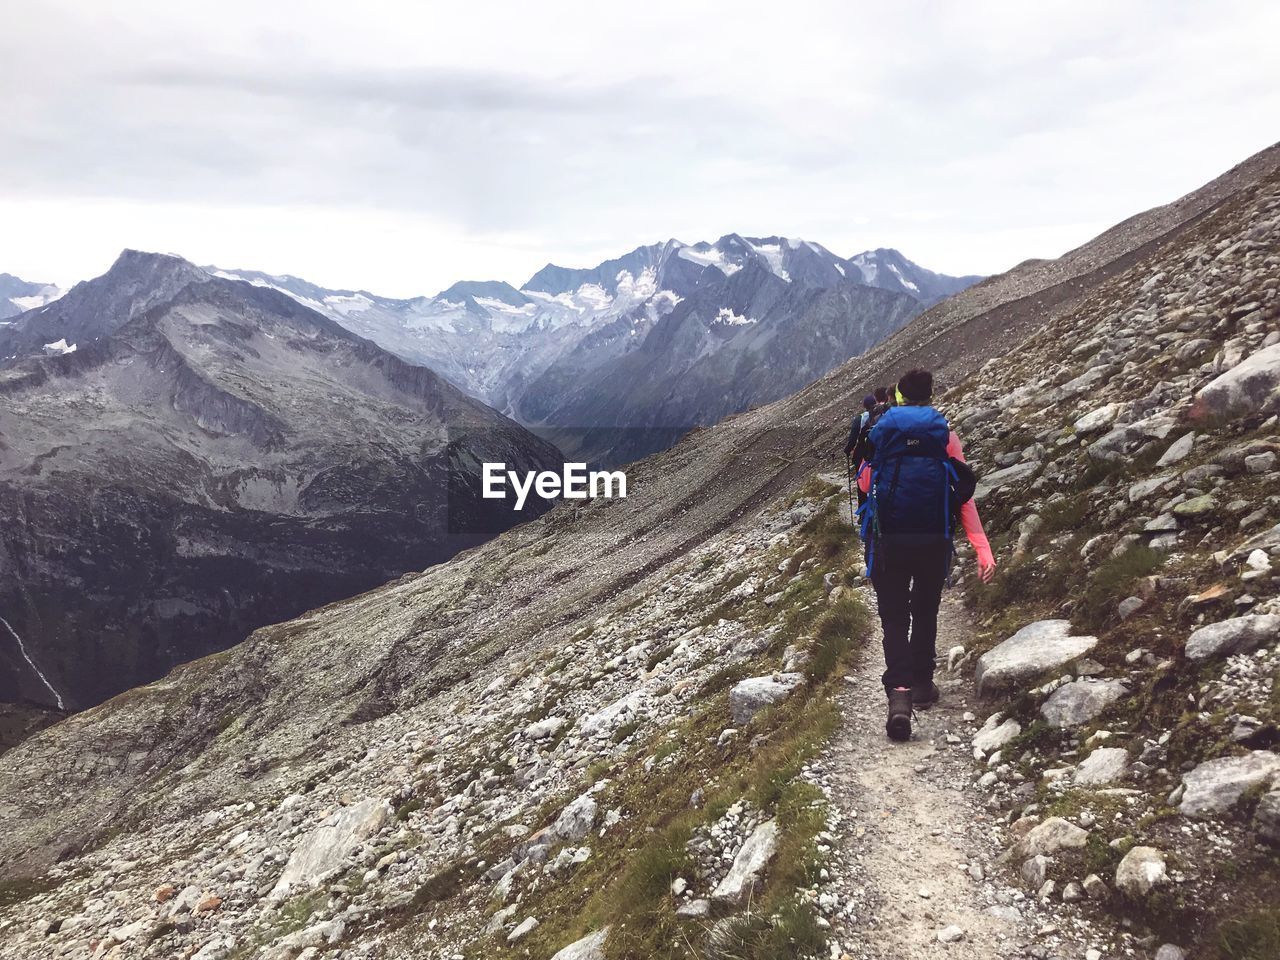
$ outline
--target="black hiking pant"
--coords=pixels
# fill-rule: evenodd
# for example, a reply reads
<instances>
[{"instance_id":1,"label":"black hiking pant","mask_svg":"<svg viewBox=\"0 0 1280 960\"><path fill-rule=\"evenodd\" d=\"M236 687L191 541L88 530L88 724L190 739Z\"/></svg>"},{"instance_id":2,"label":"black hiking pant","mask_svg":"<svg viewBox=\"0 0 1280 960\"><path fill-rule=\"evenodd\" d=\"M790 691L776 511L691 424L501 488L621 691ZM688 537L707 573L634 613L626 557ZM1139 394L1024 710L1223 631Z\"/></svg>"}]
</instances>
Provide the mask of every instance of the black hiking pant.
<instances>
[{"instance_id":1,"label":"black hiking pant","mask_svg":"<svg viewBox=\"0 0 1280 960\"><path fill-rule=\"evenodd\" d=\"M942 591L948 576L952 546L948 540L924 543L876 543L872 581L876 593L883 633L884 656L887 665L882 680L887 691L897 687L927 686L932 682L936 655L937 621Z\"/></svg>"}]
</instances>

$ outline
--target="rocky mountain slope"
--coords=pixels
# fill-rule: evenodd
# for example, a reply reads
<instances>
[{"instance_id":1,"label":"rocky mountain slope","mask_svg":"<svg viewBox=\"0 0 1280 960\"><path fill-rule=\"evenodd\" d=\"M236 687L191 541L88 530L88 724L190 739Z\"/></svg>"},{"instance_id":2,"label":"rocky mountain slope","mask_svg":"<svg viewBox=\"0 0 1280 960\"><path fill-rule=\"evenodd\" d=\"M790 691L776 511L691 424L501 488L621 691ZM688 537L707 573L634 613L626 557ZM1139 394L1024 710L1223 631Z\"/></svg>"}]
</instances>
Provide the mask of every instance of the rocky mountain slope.
<instances>
[{"instance_id":1,"label":"rocky mountain slope","mask_svg":"<svg viewBox=\"0 0 1280 960\"><path fill-rule=\"evenodd\" d=\"M0 327L6 319L29 310L44 305L63 293L54 285L26 281L7 273L0 273Z\"/></svg>"},{"instance_id":2,"label":"rocky mountain slope","mask_svg":"<svg viewBox=\"0 0 1280 960\"><path fill-rule=\"evenodd\" d=\"M940 275L912 263L895 250L879 249L844 260L817 243L779 237L745 238L732 233L712 243L685 244L676 240L645 246L591 268L575 269L548 264L519 289L497 281L459 282L431 299L389 300L365 292L325 290L300 279L243 271L217 272L283 290L354 331L411 360L427 364L469 392L587 459L619 463L668 447L692 427L714 423L726 415L785 396L889 335L923 308L981 279Z\"/></svg>"},{"instance_id":3,"label":"rocky mountain slope","mask_svg":"<svg viewBox=\"0 0 1280 960\"><path fill-rule=\"evenodd\" d=\"M1130 220L1054 263L1029 263L948 299L881 345L786 400L736 416L632 467L629 499L558 510L426 572L257 633L246 643L54 726L0 757L0 858L6 878L0 941L13 956L319 957L885 956L950 951L966 958L1156 956L1263 957L1276 922L1274 854L1265 853L1275 753L1253 734L1275 723L1276 639L1264 617L1277 592L1269 532L1280 520L1273 496L1276 370L1280 150L1272 148L1177 203ZM989 593L966 581L978 622L949 633L947 708L920 724L915 775L940 784L904 810L831 765L854 755L872 780L908 773L893 753L861 749L857 716L882 709L855 658L870 633L855 540L841 520L845 491L813 477L831 468L851 409L866 388L920 362L933 365L984 482L982 507L1003 568ZM907 899L883 834L951 795L955 803L913 847L965 875Z\"/></svg>"},{"instance_id":4,"label":"rocky mountain slope","mask_svg":"<svg viewBox=\"0 0 1280 960\"><path fill-rule=\"evenodd\" d=\"M171 666L237 643L251 630L444 559L519 519L505 503L479 500L478 461L489 459L538 468L560 465L557 451L429 372L394 357L280 293L210 276L178 258L126 251L108 273L17 319L1 333L11 351L39 353L52 336L76 345L74 352L14 362L0 373L0 503L7 520L0 536L0 699L79 709L164 674Z\"/></svg>"}]
</instances>

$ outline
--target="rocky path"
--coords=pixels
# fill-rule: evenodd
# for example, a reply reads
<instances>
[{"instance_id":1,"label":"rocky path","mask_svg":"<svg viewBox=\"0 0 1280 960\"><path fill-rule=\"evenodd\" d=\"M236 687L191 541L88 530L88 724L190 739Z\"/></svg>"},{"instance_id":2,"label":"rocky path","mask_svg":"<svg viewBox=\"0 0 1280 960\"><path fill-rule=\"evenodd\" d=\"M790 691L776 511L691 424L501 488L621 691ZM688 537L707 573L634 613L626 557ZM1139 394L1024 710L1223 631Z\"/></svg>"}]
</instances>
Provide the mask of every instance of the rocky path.
<instances>
[{"instance_id":1,"label":"rocky path","mask_svg":"<svg viewBox=\"0 0 1280 960\"><path fill-rule=\"evenodd\" d=\"M874 960L908 960L932 956L968 960L1034 955L1033 925L1018 906L1026 896L991 876L999 874L993 862L1001 851L996 817L984 808L981 795L972 786L974 771L969 745L975 718L968 710L968 683L941 673L942 703L917 715L910 743L893 743L884 736L885 700L880 681L883 663L878 631L856 671L849 675L843 699L844 726L824 755L818 777L831 796L834 842L831 870L841 904L833 913L834 955ZM947 597L940 616L939 651L966 642L967 618L956 597Z\"/></svg>"}]
</instances>

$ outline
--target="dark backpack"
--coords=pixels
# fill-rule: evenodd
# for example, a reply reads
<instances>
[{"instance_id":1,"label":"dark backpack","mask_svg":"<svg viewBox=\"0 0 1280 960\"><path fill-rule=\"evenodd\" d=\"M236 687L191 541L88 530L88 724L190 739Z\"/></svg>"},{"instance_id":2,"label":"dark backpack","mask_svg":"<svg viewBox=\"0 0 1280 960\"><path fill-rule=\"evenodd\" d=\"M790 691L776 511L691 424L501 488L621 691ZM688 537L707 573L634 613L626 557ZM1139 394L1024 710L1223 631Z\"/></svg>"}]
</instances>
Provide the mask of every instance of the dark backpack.
<instances>
[{"instance_id":1,"label":"dark backpack","mask_svg":"<svg viewBox=\"0 0 1280 960\"><path fill-rule=\"evenodd\" d=\"M852 459L855 466L872 458L873 450L870 440L870 433L883 415L889 408L888 404L877 404L869 413L867 421L862 427L852 454Z\"/></svg>"},{"instance_id":2,"label":"dark backpack","mask_svg":"<svg viewBox=\"0 0 1280 960\"><path fill-rule=\"evenodd\" d=\"M894 407L878 421L870 440L874 450L870 463L872 471L869 496L861 511L863 540L869 544L869 567L875 544L887 537L897 541L921 543L951 541L961 506L973 497L977 477L966 464L947 455L950 428L941 413L930 407Z\"/></svg>"}]
</instances>

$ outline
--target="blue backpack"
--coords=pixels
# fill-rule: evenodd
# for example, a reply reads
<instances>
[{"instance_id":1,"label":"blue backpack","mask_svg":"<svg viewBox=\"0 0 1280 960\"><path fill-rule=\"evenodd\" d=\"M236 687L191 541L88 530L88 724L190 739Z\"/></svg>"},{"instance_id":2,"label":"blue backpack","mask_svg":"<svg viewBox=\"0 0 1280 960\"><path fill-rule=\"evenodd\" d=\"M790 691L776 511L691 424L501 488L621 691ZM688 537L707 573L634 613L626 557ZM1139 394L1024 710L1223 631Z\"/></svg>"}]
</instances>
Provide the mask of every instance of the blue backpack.
<instances>
[{"instance_id":1,"label":"blue backpack","mask_svg":"<svg viewBox=\"0 0 1280 960\"><path fill-rule=\"evenodd\" d=\"M965 469L966 477L962 480L947 453L950 429L945 417L934 408L925 406L902 406L890 408L872 429L869 440L874 451L869 462L872 473L868 499L860 510L862 539L868 544L868 571L873 570L875 545L886 538L903 543L927 543L950 542L960 505L972 497L973 474Z\"/></svg>"}]
</instances>

